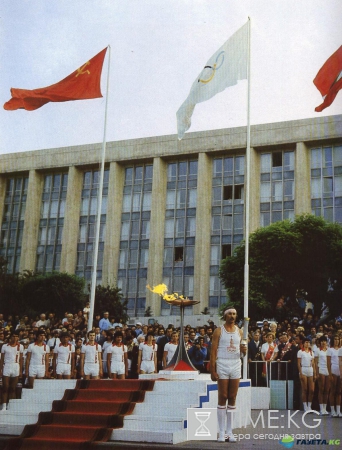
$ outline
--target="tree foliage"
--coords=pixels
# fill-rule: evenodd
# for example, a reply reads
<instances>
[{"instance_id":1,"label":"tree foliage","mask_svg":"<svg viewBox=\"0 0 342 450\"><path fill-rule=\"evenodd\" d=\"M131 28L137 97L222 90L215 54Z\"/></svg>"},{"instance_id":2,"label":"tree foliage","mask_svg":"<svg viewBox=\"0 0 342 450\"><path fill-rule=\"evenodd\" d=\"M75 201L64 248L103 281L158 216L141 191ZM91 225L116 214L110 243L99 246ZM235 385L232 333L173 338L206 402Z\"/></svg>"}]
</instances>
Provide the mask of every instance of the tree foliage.
<instances>
[{"instance_id":1,"label":"tree foliage","mask_svg":"<svg viewBox=\"0 0 342 450\"><path fill-rule=\"evenodd\" d=\"M307 299L313 303L318 311L323 301L328 304L331 314L336 315L341 313L342 259L342 229L340 225L326 222L323 218L306 214L297 217L293 222L289 221L277 222L267 227L259 229L250 235L249 248L249 315L255 317L274 316L276 303L281 295L295 299L297 291L307 292ZM232 304L234 304L241 315L243 311L244 258L245 246L243 241L234 251L234 255L223 260L220 267L220 277L226 288ZM334 286L333 290L328 290L329 280Z\"/></svg>"},{"instance_id":2,"label":"tree foliage","mask_svg":"<svg viewBox=\"0 0 342 450\"><path fill-rule=\"evenodd\" d=\"M85 301L84 286L84 279L77 276L61 272L54 272L47 274L33 274L23 279L21 283L21 293L24 304L24 312L28 314L39 314L47 311L56 313L56 317L64 317L64 312L69 311L73 312L81 308L83 309Z\"/></svg>"},{"instance_id":3,"label":"tree foliage","mask_svg":"<svg viewBox=\"0 0 342 450\"><path fill-rule=\"evenodd\" d=\"M95 314L101 314L105 311L109 312L110 316L114 317L118 320L122 320L122 322L127 322L128 318L127 311L127 300L123 300L121 289L116 286L111 286L109 285L105 286L97 285L95 293ZM91 286L88 286L89 291Z\"/></svg>"}]
</instances>

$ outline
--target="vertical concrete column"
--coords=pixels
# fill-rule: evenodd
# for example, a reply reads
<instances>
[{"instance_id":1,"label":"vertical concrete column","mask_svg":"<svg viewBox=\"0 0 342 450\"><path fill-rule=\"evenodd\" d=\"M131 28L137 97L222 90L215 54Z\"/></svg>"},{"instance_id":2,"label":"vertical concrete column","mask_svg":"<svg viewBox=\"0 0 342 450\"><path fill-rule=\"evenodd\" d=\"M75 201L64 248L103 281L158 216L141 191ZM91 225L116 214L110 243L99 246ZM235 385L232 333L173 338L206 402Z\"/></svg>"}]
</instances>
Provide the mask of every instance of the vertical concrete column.
<instances>
[{"instance_id":1,"label":"vertical concrete column","mask_svg":"<svg viewBox=\"0 0 342 450\"><path fill-rule=\"evenodd\" d=\"M77 261L77 247L79 230L80 210L83 181L83 171L73 166L69 167L67 192L62 243L62 248L60 270L69 273L74 274L75 272Z\"/></svg>"},{"instance_id":2,"label":"vertical concrete column","mask_svg":"<svg viewBox=\"0 0 342 450\"><path fill-rule=\"evenodd\" d=\"M121 222L121 217L123 197L123 193L125 172L124 167L116 162L111 162L110 165L108 195L106 222L105 243L104 247L103 268L102 277L104 285L108 284L112 285L117 283L116 282L119 264L120 244Z\"/></svg>"},{"instance_id":3,"label":"vertical concrete column","mask_svg":"<svg viewBox=\"0 0 342 450\"><path fill-rule=\"evenodd\" d=\"M309 150L303 142L296 143L295 162L295 215L311 212L311 182L310 175L311 171L310 166L310 154Z\"/></svg>"},{"instance_id":4,"label":"vertical concrete column","mask_svg":"<svg viewBox=\"0 0 342 450\"><path fill-rule=\"evenodd\" d=\"M205 153L200 153L198 159L197 195L196 218L195 260L194 267L194 300L200 300L199 304L194 306L194 314L199 314L206 307L208 307L208 301L210 277L210 244L211 222L211 208L212 186L212 159Z\"/></svg>"},{"instance_id":5,"label":"vertical concrete column","mask_svg":"<svg viewBox=\"0 0 342 450\"><path fill-rule=\"evenodd\" d=\"M153 165L152 203L151 211L150 230L149 252L148 271L147 280L149 285L153 286L162 283L163 275L163 261L164 245L165 223L165 213L167 182L167 164L160 157L154 158ZM161 312L161 298L155 294L153 294L147 290L146 297L146 307L150 306L153 312L154 316L159 316Z\"/></svg>"},{"instance_id":6,"label":"vertical concrete column","mask_svg":"<svg viewBox=\"0 0 342 450\"><path fill-rule=\"evenodd\" d=\"M250 175L251 179L250 186L250 216L249 231L250 233L254 231L260 227L260 154L253 148L251 148L250 157L251 161L250 168Z\"/></svg>"},{"instance_id":7,"label":"vertical concrete column","mask_svg":"<svg viewBox=\"0 0 342 450\"><path fill-rule=\"evenodd\" d=\"M35 271L37 247L39 228L41 203L44 179L43 175L34 170L30 170L29 175L27 196L22 243L21 249L20 272L27 270Z\"/></svg>"},{"instance_id":8,"label":"vertical concrete column","mask_svg":"<svg viewBox=\"0 0 342 450\"><path fill-rule=\"evenodd\" d=\"M6 192L6 179L4 176L0 176L0 229L2 224L3 219L4 207Z\"/></svg>"}]
</instances>

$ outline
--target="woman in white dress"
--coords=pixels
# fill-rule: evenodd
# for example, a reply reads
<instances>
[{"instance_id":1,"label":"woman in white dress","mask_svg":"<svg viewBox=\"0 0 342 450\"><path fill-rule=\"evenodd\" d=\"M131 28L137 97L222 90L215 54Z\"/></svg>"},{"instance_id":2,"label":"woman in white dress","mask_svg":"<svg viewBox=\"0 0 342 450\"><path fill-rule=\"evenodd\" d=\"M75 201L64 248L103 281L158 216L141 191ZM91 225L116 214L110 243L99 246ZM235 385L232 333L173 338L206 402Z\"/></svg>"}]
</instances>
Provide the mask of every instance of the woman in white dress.
<instances>
[{"instance_id":1,"label":"woman in white dress","mask_svg":"<svg viewBox=\"0 0 342 450\"><path fill-rule=\"evenodd\" d=\"M314 384L316 377L315 357L310 347L310 340L307 338L302 338L302 349L298 352L297 356L298 362L298 367L302 390L302 399L304 407L304 412L312 410L312 402L314 391Z\"/></svg>"},{"instance_id":2,"label":"woman in white dress","mask_svg":"<svg viewBox=\"0 0 342 450\"><path fill-rule=\"evenodd\" d=\"M318 374L318 387L319 389L318 396L320 408L320 415L330 415L326 410L327 401L330 388L330 378L327 363L327 353L328 355L327 339L324 335L320 338L315 355L316 371Z\"/></svg>"},{"instance_id":3,"label":"woman in white dress","mask_svg":"<svg viewBox=\"0 0 342 450\"><path fill-rule=\"evenodd\" d=\"M331 345L327 352L327 364L330 376L330 389L329 398L331 410L331 417L335 418L342 417L340 410L340 401L341 397L340 390L340 376L339 359L340 337L337 335L335 335L332 340Z\"/></svg>"}]
</instances>

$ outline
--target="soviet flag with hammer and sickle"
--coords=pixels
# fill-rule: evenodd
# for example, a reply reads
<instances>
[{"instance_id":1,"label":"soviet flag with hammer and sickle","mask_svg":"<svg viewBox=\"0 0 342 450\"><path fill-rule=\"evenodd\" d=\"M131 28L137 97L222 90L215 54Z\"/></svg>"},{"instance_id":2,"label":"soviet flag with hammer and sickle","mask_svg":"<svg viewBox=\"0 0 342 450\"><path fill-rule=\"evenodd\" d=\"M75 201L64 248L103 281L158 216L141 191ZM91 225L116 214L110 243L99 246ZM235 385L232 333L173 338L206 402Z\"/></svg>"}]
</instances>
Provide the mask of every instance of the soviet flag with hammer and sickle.
<instances>
[{"instance_id":1,"label":"soviet flag with hammer and sickle","mask_svg":"<svg viewBox=\"0 0 342 450\"><path fill-rule=\"evenodd\" d=\"M71 74L59 82L49 86L42 88L30 90L26 89L11 88L11 92L12 98L4 104L4 110L11 110L24 109L30 111L37 109L49 102L62 102L75 100L90 99L98 98L102 97L100 85L102 68L107 47Z\"/></svg>"}]
</instances>

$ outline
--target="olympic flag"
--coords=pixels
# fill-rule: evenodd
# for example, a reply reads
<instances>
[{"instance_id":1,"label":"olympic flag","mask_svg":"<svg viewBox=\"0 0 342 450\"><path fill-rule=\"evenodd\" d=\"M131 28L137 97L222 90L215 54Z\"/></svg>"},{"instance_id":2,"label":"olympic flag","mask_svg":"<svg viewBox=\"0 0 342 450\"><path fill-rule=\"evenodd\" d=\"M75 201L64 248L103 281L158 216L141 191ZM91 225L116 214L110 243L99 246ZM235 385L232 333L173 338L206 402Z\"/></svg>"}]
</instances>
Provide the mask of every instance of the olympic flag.
<instances>
[{"instance_id":1,"label":"olympic flag","mask_svg":"<svg viewBox=\"0 0 342 450\"><path fill-rule=\"evenodd\" d=\"M239 80L247 79L248 45L248 21L228 39L207 62L203 69L192 85L189 95L177 112L177 120L178 138L181 140L185 133L191 126L191 118L196 104L207 100L231 86L236 85Z\"/></svg>"}]
</instances>

